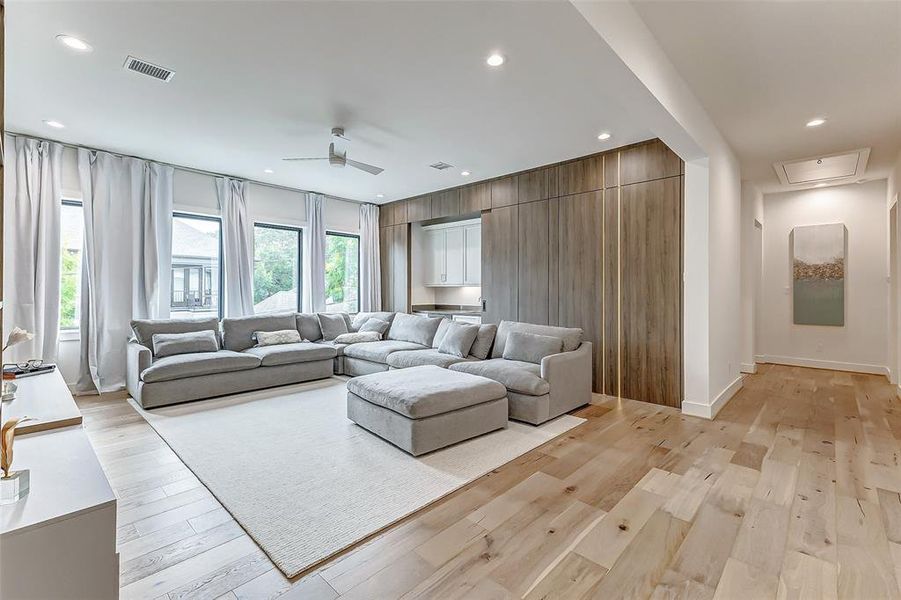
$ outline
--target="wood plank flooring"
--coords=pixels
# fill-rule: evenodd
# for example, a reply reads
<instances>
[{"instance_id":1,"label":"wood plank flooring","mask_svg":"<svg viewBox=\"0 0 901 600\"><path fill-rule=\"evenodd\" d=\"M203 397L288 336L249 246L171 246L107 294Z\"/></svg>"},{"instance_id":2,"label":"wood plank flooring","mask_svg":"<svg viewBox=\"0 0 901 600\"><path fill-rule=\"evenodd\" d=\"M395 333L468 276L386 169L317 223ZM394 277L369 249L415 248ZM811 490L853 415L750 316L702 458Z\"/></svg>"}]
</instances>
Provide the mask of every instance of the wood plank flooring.
<instances>
[{"instance_id":1,"label":"wood plank flooring","mask_svg":"<svg viewBox=\"0 0 901 600\"><path fill-rule=\"evenodd\" d=\"M119 543L122 598L445 599L674 598L898 598L901 575L901 403L884 377L779 366L763 365L713 422L684 416L674 408L596 396L593 404L575 413L588 419L583 425L508 464L294 580L287 580L122 396L79 398L85 425L119 498Z\"/></svg>"}]
</instances>

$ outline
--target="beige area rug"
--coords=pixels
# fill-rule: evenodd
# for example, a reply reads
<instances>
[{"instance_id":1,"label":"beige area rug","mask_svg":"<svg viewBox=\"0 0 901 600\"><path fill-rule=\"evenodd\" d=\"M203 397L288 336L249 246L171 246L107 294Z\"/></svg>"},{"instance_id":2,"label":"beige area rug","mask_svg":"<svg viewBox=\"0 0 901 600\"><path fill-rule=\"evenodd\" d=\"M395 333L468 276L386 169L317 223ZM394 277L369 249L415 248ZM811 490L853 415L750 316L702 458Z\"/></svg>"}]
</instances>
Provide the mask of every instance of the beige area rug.
<instances>
[{"instance_id":1,"label":"beige area rug","mask_svg":"<svg viewBox=\"0 0 901 600\"><path fill-rule=\"evenodd\" d=\"M289 578L434 501L582 423L584 419L566 415L538 427L511 422L508 428L415 458L350 422L346 416L346 386L343 380L333 379L144 411L132 401L133 405Z\"/></svg>"}]
</instances>

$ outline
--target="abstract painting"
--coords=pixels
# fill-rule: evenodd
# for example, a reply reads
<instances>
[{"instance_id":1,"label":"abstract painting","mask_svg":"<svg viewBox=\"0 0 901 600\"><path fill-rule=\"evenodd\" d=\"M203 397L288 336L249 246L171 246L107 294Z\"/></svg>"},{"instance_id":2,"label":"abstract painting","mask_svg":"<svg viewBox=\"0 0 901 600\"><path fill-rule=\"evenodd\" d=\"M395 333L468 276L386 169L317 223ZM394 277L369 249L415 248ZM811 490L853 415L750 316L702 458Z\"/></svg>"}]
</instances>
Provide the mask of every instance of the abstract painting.
<instances>
[{"instance_id":1,"label":"abstract painting","mask_svg":"<svg viewBox=\"0 0 901 600\"><path fill-rule=\"evenodd\" d=\"M791 241L793 265L793 310L794 324L803 325L844 326L844 289L845 267L846 229L842 223L794 227L791 234Z\"/></svg>"}]
</instances>

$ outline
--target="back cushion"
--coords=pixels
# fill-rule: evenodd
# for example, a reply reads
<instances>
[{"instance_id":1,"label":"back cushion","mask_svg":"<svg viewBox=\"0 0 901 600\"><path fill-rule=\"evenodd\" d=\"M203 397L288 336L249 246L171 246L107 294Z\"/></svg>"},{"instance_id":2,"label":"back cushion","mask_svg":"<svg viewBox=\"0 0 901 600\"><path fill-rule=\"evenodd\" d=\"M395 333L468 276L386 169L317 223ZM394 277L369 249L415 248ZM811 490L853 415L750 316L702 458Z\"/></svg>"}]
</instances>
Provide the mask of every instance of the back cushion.
<instances>
[{"instance_id":1,"label":"back cushion","mask_svg":"<svg viewBox=\"0 0 901 600\"><path fill-rule=\"evenodd\" d=\"M155 333L152 337L153 354L158 358L180 354L210 352L219 351L217 334L209 330L204 331L177 333Z\"/></svg>"},{"instance_id":2,"label":"back cushion","mask_svg":"<svg viewBox=\"0 0 901 600\"><path fill-rule=\"evenodd\" d=\"M581 328L571 328L507 321L501 321L498 328L494 346L491 354L492 358L503 358L506 341L510 333L514 331L561 338L562 342L562 351L567 352L575 350L581 345L583 333Z\"/></svg>"},{"instance_id":3,"label":"back cushion","mask_svg":"<svg viewBox=\"0 0 901 600\"><path fill-rule=\"evenodd\" d=\"M513 331L507 338L503 358L507 360L513 360L539 364L545 356L556 354L562 350L562 339L558 337L519 332Z\"/></svg>"},{"instance_id":4,"label":"back cushion","mask_svg":"<svg viewBox=\"0 0 901 600\"><path fill-rule=\"evenodd\" d=\"M436 349L440 346L440 344L447 332L449 326L452 321L453 320L445 318L440 323L433 340L432 347Z\"/></svg>"},{"instance_id":5,"label":"back cushion","mask_svg":"<svg viewBox=\"0 0 901 600\"><path fill-rule=\"evenodd\" d=\"M483 360L488 358L493 343L494 343L497 331L497 325L493 324L481 324L476 339L470 350L470 356Z\"/></svg>"},{"instance_id":6,"label":"back cushion","mask_svg":"<svg viewBox=\"0 0 901 600\"><path fill-rule=\"evenodd\" d=\"M137 319L131 321L131 326L137 340L140 344L152 349L154 334L165 334L184 333L202 331L212 331L219 337L219 321L217 317L211 317L202 319Z\"/></svg>"},{"instance_id":7,"label":"back cushion","mask_svg":"<svg viewBox=\"0 0 901 600\"><path fill-rule=\"evenodd\" d=\"M404 313L397 313L392 322L387 338L392 340L403 341L420 344L427 347L431 346L438 328L442 320L441 318L432 318L416 315L412 315Z\"/></svg>"},{"instance_id":8,"label":"back cushion","mask_svg":"<svg viewBox=\"0 0 901 600\"><path fill-rule=\"evenodd\" d=\"M380 312L360 312L353 316L351 320L350 331L354 332L359 331L363 324L371 318L377 318L390 324L392 321L395 314L394 312L388 312L382 311Z\"/></svg>"},{"instance_id":9,"label":"back cushion","mask_svg":"<svg viewBox=\"0 0 901 600\"><path fill-rule=\"evenodd\" d=\"M317 314L303 313L298 313L296 316L297 328L304 340L311 341L317 341L322 339L322 333Z\"/></svg>"},{"instance_id":10,"label":"back cushion","mask_svg":"<svg viewBox=\"0 0 901 600\"><path fill-rule=\"evenodd\" d=\"M265 315L230 318L222 319L223 342L226 349L234 351L242 351L255 345L254 333L258 331L277 331L296 328L296 322L295 313L270 314Z\"/></svg>"},{"instance_id":11,"label":"back cushion","mask_svg":"<svg viewBox=\"0 0 901 600\"><path fill-rule=\"evenodd\" d=\"M322 337L324 341L332 341L339 335L350 332L350 321L347 313L318 313L319 324L322 332Z\"/></svg>"}]
</instances>

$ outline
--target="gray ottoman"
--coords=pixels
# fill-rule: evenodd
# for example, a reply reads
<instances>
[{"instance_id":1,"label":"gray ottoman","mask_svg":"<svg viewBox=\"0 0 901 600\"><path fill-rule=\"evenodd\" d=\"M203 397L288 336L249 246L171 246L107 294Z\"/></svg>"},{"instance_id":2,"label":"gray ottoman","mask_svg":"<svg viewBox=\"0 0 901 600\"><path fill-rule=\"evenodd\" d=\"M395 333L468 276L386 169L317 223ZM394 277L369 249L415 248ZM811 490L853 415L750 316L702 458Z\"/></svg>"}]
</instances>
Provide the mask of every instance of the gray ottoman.
<instances>
[{"instance_id":1,"label":"gray ottoman","mask_svg":"<svg viewBox=\"0 0 901 600\"><path fill-rule=\"evenodd\" d=\"M490 379L465 373L451 371L435 366L420 366L370 374L348 380L347 410L348 418L368 430L413 455L419 455L502 428L507 426L508 404L505 386Z\"/></svg>"}]
</instances>

